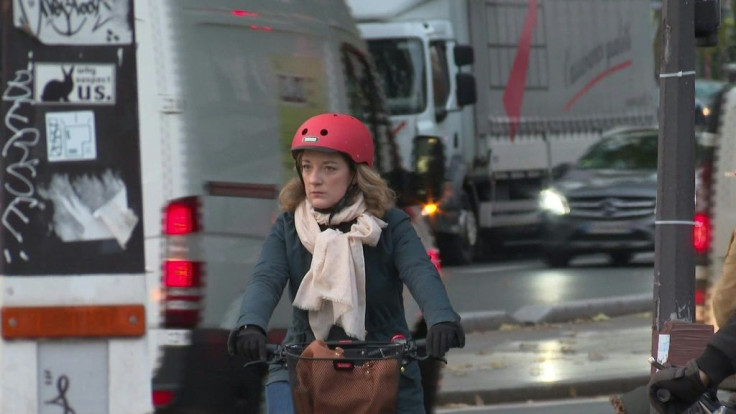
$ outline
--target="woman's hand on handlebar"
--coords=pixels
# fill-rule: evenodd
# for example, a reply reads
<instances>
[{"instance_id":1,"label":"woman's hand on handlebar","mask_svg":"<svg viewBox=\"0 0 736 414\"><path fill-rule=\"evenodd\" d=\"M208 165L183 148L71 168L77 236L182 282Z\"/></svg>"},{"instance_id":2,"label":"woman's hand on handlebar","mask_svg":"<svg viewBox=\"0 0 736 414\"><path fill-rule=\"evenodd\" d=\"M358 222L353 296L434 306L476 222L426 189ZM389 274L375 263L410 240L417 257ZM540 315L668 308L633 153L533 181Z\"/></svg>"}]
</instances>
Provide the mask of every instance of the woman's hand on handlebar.
<instances>
[{"instance_id":1,"label":"woman's hand on handlebar","mask_svg":"<svg viewBox=\"0 0 736 414\"><path fill-rule=\"evenodd\" d=\"M465 344L465 334L462 325L458 322L455 321L451 322L441 322L431 326L429 329L426 340L427 353L434 358L442 358L450 348L462 348Z\"/></svg>"},{"instance_id":2,"label":"woman's hand on handlebar","mask_svg":"<svg viewBox=\"0 0 736 414\"><path fill-rule=\"evenodd\" d=\"M266 342L267 340L265 332L259 327L254 325L250 325L240 329L237 333L235 339L235 348L236 354L245 357L249 362L256 361L265 361L267 357L266 346Z\"/></svg>"},{"instance_id":3,"label":"woman's hand on handlebar","mask_svg":"<svg viewBox=\"0 0 736 414\"><path fill-rule=\"evenodd\" d=\"M683 412L693 405L708 389L701 378L700 371L694 360L690 360L684 367L673 367L661 369L652 376L649 385L649 391L650 401L652 405L659 413L666 414Z\"/></svg>"}]
</instances>

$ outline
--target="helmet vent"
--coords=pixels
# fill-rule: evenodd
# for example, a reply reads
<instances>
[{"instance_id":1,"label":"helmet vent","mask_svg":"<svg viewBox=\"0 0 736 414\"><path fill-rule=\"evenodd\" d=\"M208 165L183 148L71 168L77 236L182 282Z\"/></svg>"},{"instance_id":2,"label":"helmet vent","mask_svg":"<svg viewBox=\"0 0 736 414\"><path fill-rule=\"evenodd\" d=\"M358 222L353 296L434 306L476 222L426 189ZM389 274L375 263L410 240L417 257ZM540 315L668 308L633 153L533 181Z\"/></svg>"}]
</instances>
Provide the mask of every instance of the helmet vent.
<instances>
[{"instance_id":1,"label":"helmet vent","mask_svg":"<svg viewBox=\"0 0 736 414\"><path fill-rule=\"evenodd\" d=\"M320 132L320 133L322 136L326 136L328 133L329 132L325 129L322 129Z\"/></svg>"},{"instance_id":2,"label":"helmet vent","mask_svg":"<svg viewBox=\"0 0 736 414\"><path fill-rule=\"evenodd\" d=\"M307 127L306 129L305 127L301 132L302 135L305 135L308 131Z\"/></svg>"}]
</instances>

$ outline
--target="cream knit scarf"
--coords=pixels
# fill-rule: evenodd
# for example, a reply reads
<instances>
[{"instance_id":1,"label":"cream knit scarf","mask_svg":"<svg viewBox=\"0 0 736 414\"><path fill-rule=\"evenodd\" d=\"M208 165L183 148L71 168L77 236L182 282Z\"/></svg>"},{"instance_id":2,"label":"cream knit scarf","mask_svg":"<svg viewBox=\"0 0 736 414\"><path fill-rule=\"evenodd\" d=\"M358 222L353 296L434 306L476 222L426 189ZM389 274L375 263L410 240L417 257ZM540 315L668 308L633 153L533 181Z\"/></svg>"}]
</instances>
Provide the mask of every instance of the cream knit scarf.
<instances>
[{"instance_id":1,"label":"cream knit scarf","mask_svg":"<svg viewBox=\"0 0 736 414\"><path fill-rule=\"evenodd\" d=\"M329 228L321 232L319 225L326 225L330 215L316 212L310 202L306 199L298 205L295 211L295 226L301 242L313 256L310 268L301 283L293 303L296 307L309 311L309 322L316 339L326 339L332 325L341 325L347 334L360 340L365 340L365 310L366 306L365 289L365 267L363 251L363 244L374 246L378 243L382 230L387 224L366 211L363 195L359 193L356 201L333 216L332 224L344 223L357 219L348 233L343 233L338 230Z\"/></svg>"}]
</instances>

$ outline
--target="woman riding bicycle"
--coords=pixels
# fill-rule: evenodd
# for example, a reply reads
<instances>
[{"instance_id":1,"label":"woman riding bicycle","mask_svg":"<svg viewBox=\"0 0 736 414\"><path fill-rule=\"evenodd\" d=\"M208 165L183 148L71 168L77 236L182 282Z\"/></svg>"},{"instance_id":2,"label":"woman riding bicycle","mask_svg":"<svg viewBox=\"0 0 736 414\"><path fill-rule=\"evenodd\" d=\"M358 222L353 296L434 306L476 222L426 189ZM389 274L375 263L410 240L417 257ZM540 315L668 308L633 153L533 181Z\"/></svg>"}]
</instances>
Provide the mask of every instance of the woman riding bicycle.
<instances>
[{"instance_id":1,"label":"woman riding bicycle","mask_svg":"<svg viewBox=\"0 0 736 414\"><path fill-rule=\"evenodd\" d=\"M284 344L305 343L318 339L332 341L346 339L389 342L395 334L411 337L404 313L402 290L405 284L421 308L428 325L427 348L431 356L442 357L450 347L464 347L464 333L459 316L452 307L442 281L419 239L408 216L393 206L394 193L373 169L374 147L372 135L361 121L345 114L321 114L308 119L296 130L291 147L298 175L282 189L279 200L283 213L279 215L264 243L260 258L244 293L240 316L228 342L229 352L245 356L248 360L265 360L266 327L287 283L294 312ZM411 362L401 374L398 393L397 412L424 414L421 378L416 362ZM266 402L269 414L293 412L287 371L282 365L270 365L266 388Z\"/></svg>"}]
</instances>

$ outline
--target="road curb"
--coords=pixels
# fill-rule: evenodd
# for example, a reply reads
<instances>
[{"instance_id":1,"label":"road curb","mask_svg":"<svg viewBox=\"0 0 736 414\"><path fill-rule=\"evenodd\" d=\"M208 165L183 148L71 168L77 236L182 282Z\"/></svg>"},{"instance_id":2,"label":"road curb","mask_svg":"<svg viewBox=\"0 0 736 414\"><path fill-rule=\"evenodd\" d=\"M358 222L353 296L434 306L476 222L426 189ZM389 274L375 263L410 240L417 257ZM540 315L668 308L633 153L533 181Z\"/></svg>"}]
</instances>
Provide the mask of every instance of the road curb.
<instances>
[{"instance_id":1,"label":"road curb","mask_svg":"<svg viewBox=\"0 0 736 414\"><path fill-rule=\"evenodd\" d=\"M520 323L527 324L549 323L569 321L581 318L589 318L601 314L609 316L617 316L648 311L653 308L653 299L652 294L642 294L640 295L631 295L607 298L599 298L568 302L563 304L550 306L544 305L533 305L522 307L514 313L513 319Z\"/></svg>"},{"instance_id":2,"label":"road curb","mask_svg":"<svg viewBox=\"0 0 736 414\"><path fill-rule=\"evenodd\" d=\"M627 377L595 380L585 380L553 383L532 385L518 388L504 388L469 390L445 392L440 391L437 398L437 407L452 404L482 405L539 400L546 400L566 398L614 395L623 394L648 383L649 375L636 375Z\"/></svg>"},{"instance_id":3,"label":"road curb","mask_svg":"<svg viewBox=\"0 0 736 414\"><path fill-rule=\"evenodd\" d=\"M462 327L467 332L496 330L502 325L506 323L513 323L512 319L506 311L479 311L477 312L466 312L460 314Z\"/></svg>"},{"instance_id":4,"label":"road curb","mask_svg":"<svg viewBox=\"0 0 736 414\"><path fill-rule=\"evenodd\" d=\"M576 301L555 305L531 305L520 308L512 316L504 311L489 311L465 312L460 314L463 327L467 332L497 330L502 324L533 324L565 322L583 318L591 318L602 313L608 316L617 316L652 311L653 301L651 293L641 295L631 295L606 298L598 298Z\"/></svg>"}]
</instances>

